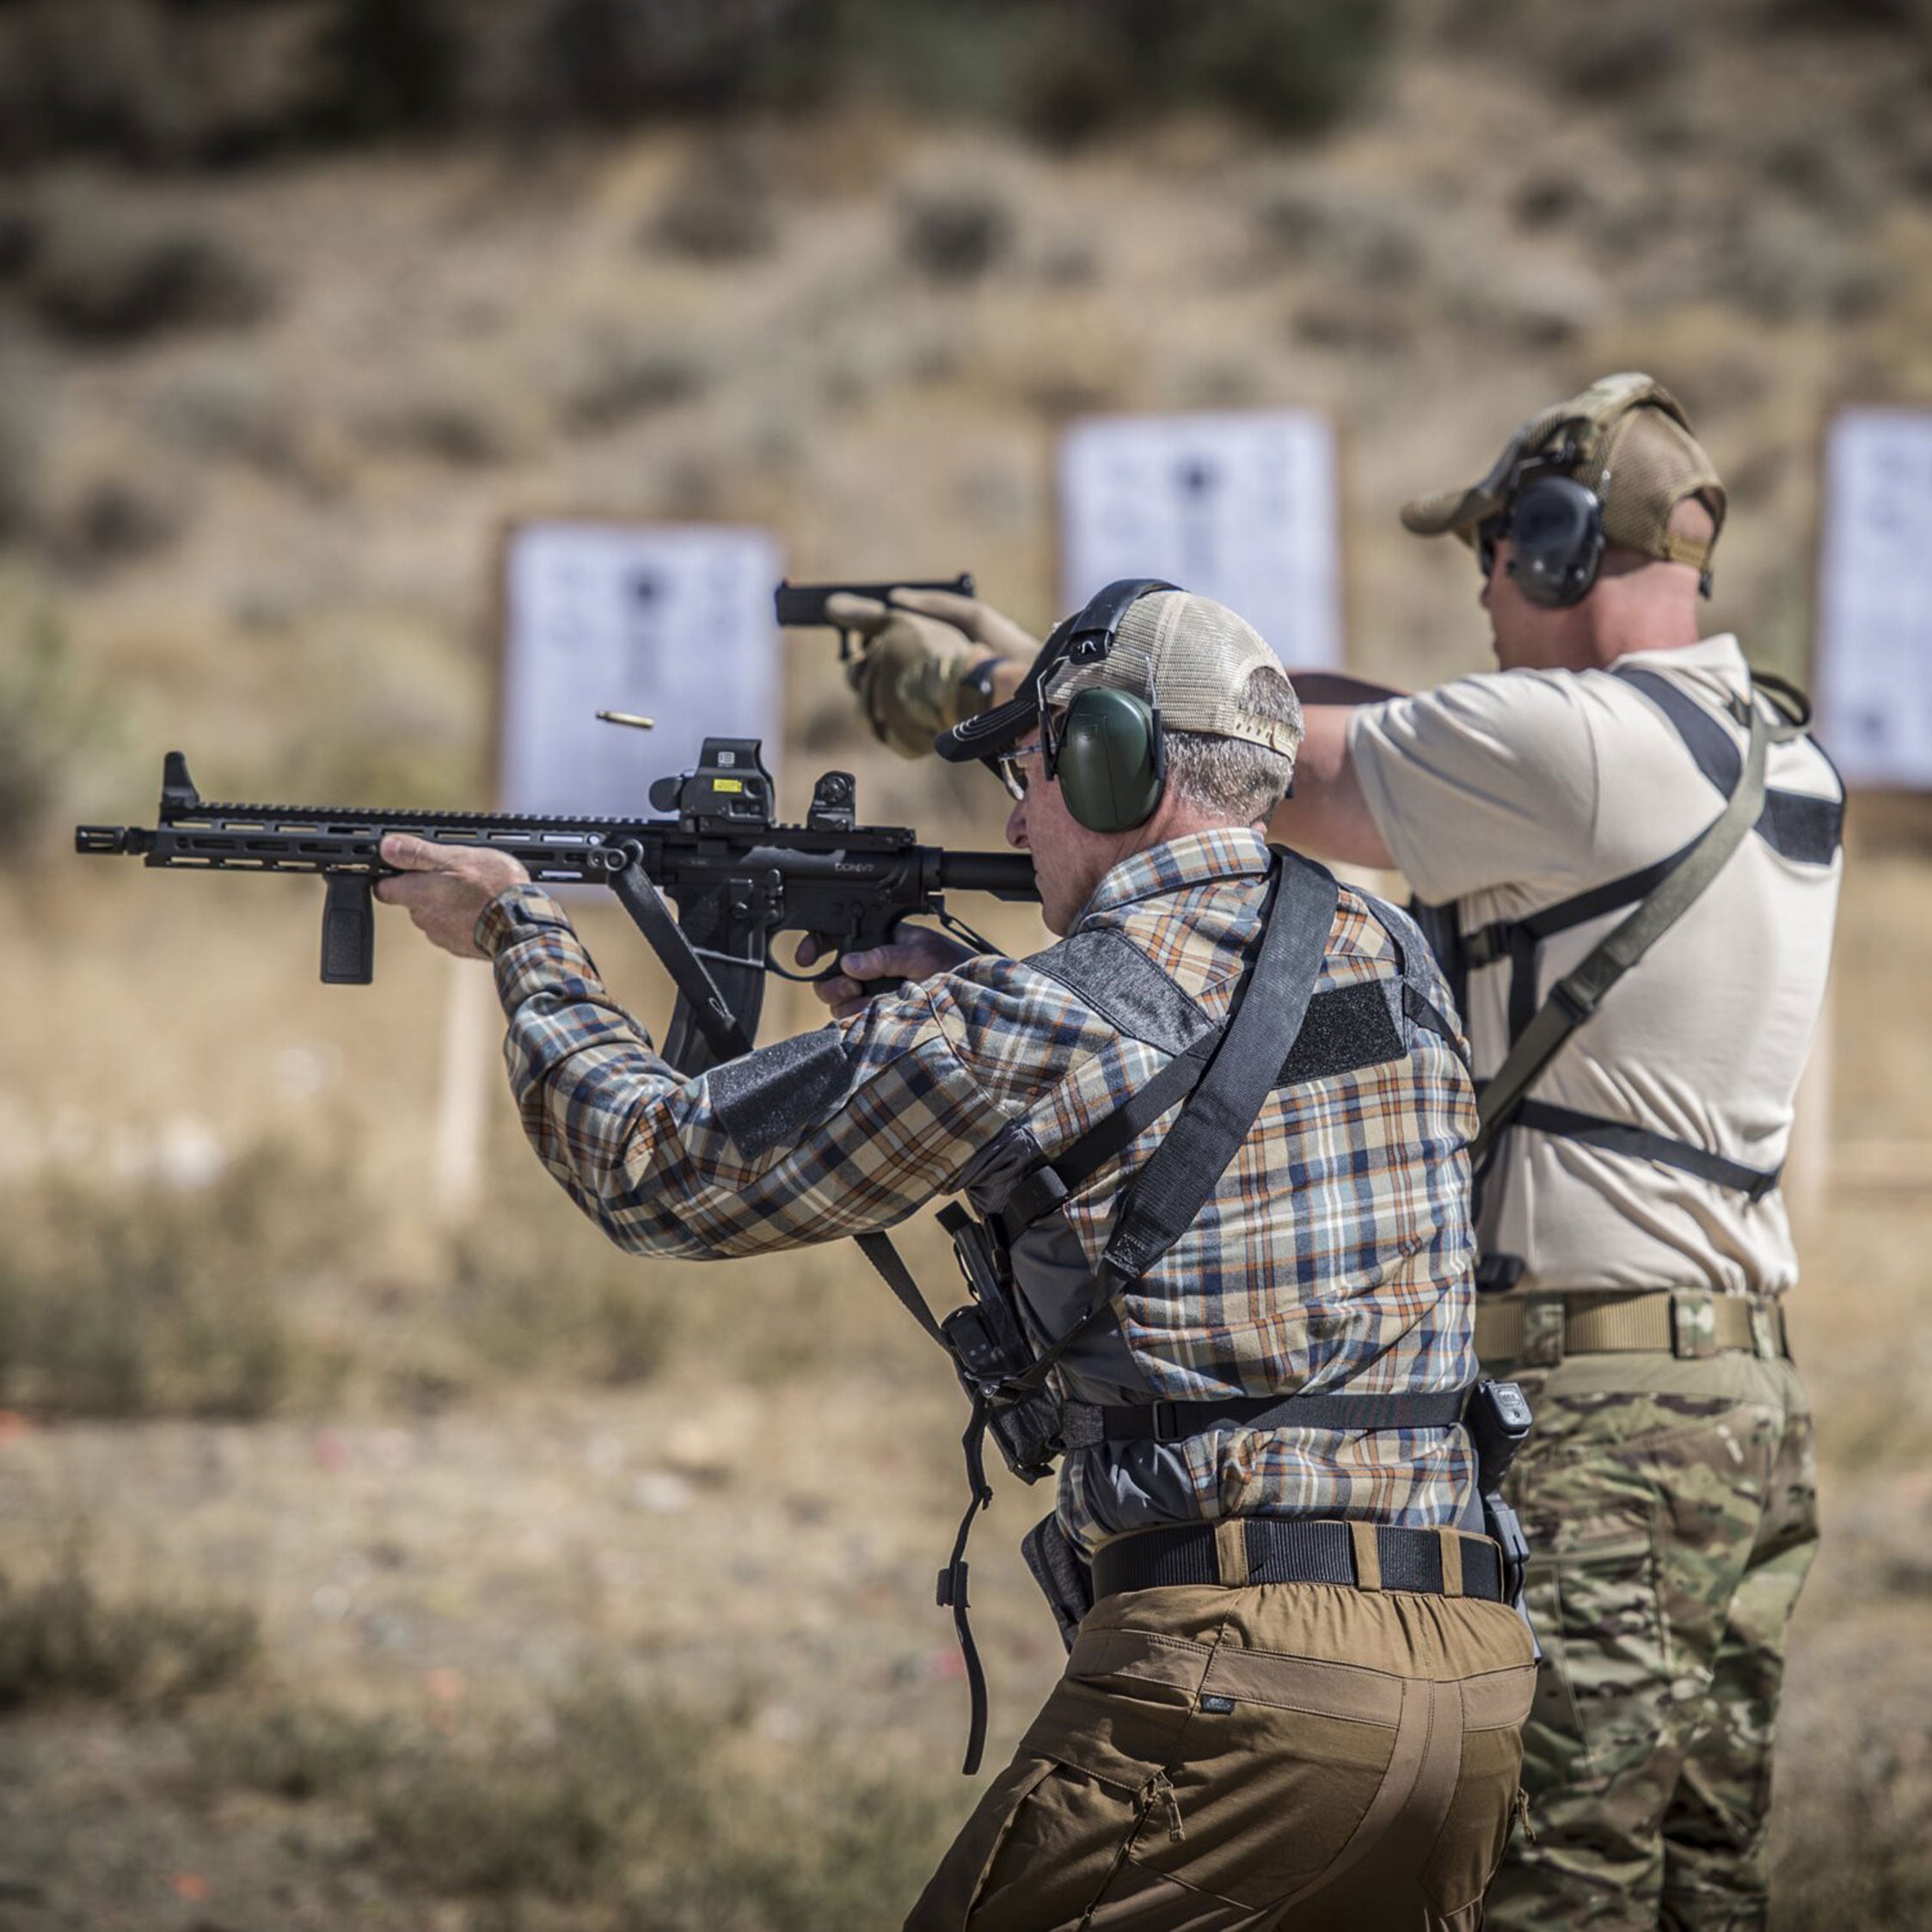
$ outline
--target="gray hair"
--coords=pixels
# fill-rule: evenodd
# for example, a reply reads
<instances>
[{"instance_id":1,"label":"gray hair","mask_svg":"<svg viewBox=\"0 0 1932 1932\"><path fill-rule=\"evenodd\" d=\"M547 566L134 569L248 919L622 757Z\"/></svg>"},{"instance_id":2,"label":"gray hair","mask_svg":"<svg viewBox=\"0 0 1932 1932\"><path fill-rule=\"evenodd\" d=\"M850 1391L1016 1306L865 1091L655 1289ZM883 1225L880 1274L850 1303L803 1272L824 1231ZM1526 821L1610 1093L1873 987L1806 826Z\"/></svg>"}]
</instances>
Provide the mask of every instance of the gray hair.
<instances>
[{"instance_id":1,"label":"gray hair","mask_svg":"<svg viewBox=\"0 0 1932 1932\"><path fill-rule=\"evenodd\" d=\"M1165 733L1168 782L1176 792L1198 807L1224 815L1230 824L1248 824L1267 816L1285 794L1293 775L1295 758L1248 740L1171 730ZM1291 726L1295 744L1299 746L1303 721L1300 703L1287 677L1279 671L1262 666L1250 672L1242 687L1240 707L1259 718Z\"/></svg>"}]
</instances>

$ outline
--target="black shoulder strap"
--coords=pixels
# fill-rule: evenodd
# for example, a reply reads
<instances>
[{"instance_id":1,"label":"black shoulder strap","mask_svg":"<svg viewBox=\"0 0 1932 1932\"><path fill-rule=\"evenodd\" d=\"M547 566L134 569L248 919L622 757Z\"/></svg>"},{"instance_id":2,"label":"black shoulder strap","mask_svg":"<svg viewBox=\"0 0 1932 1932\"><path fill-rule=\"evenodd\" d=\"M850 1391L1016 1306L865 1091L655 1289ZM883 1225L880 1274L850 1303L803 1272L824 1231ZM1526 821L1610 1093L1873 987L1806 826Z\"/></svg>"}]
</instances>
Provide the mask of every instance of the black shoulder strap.
<instances>
[{"instance_id":1,"label":"black shoulder strap","mask_svg":"<svg viewBox=\"0 0 1932 1932\"><path fill-rule=\"evenodd\" d=\"M1623 1156L1656 1162L1744 1194L1752 1204L1760 1201L1776 1188L1782 1168L1755 1168L1691 1144L1645 1130L1633 1125L1528 1098L1519 1103L1512 1124L1519 1127L1586 1144Z\"/></svg>"},{"instance_id":2,"label":"black shoulder strap","mask_svg":"<svg viewBox=\"0 0 1932 1932\"><path fill-rule=\"evenodd\" d=\"M1218 1046L1187 1107L1128 1187L1101 1259L1100 1273L1119 1282L1141 1276L1193 1224L1259 1115L1297 1035L1322 967L1340 897L1336 880L1325 868L1289 850L1279 851L1279 879L1268 908L1260 954Z\"/></svg>"},{"instance_id":3,"label":"black shoulder strap","mask_svg":"<svg viewBox=\"0 0 1932 1932\"><path fill-rule=\"evenodd\" d=\"M1111 1160L1119 1156L1148 1127L1193 1090L1203 1076L1220 1036L1220 1028L1211 1028L1172 1058L1113 1113L1106 1116L1054 1157L1022 1176L997 1215L1009 1242L1057 1208Z\"/></svg>"},{"instance_id":4,"label":"black shoulder strap","mask_svg":"<svg viewBox=\"0 0 1932 1932\"><path fill-rule=\"evenodd\" d=\"M1040 1388L1064 1352L1106 1312L1120 1285L1144 1273L1193 1224L1258 1116L1300 1027L1324 961L1340 894L1334 878L1318 864L1285 849L1277 849L1278 874L1263 911L1264 930L1260 953L1236 998L1235 1008L1181 1114L1128 1186L1082 1307L1058 1337L1011 1385L1015 1391Z\"/></svg>"},{"instance_id":5,"label":"black shoulder strap","mask_svg":"<svg viewBox=\"0 0 1932 1932\"><path fill-rule=\"evenodd\" d=\"M1636 690L1662 714L1685 745L1702 772L1720 794L1729 797L1739 782L1744 760L1735 739L1714 714L1671 678L1653 669L1622 665L1611 673ZM1782 856L1802 863L1827 864L1841 842L1844 799L1769 788L1754 831ZM1800 729L1809 720L1809 705L1801 694L1766 673L1755 677L1752 688L1776 695L1787 719Z\"/></svg>"}]
</instances>

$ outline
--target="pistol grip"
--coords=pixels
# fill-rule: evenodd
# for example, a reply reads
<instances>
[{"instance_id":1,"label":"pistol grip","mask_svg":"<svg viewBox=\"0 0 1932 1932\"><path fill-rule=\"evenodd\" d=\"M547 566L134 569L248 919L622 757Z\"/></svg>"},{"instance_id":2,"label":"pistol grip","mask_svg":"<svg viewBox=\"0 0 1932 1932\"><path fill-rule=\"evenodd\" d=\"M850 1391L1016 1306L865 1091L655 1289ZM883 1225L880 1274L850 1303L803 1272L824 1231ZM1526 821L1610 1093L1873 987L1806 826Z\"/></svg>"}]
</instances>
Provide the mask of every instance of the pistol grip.
<instances>
[{"instance_id":1,"label":"pistol grip","mask_svg":"<svg viewBox=\"0 0 1932 1932\"><path fill-rule=\"evenodd\" d=\"M351 872L335 872L326 874L327 894L322 932L321 979L325 984L371 984L373 977L374 929L373 880L366 874Z\"/></svg>"}]
</instances>

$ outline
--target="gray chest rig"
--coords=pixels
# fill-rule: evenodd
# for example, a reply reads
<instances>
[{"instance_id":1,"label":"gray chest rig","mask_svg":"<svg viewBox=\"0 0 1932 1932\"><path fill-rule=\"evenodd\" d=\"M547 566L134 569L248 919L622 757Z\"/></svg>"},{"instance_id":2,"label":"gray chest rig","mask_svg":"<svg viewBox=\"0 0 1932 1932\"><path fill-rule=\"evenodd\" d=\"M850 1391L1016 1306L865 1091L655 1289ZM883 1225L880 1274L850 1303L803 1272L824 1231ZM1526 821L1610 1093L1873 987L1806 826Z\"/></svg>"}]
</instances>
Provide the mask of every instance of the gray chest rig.
<instances>
[{"instance_id":1,"label":"gray chest rig","mask_svg":"<svg viewBox=\"0 0 1932 1932\"><path fill-rule=\"evenodd\" d=\"M976 1216L955 1202L941 1211L972 1298L937 1323L896 1255L883 1266L880 1243L867 1248L893 1292L950 1356L972 1408L963 1441L971 1496L937 1594L953 1611L973 1700L966 1771L977 1769L985 1721L985 1681L967 1621L966 1548L974 1516L991 1500L982 1452L989 1432L1010 1469L1029 1484L1050 1475L1060 1452L1122 1444L1175 1442L1216 1426L1309 1426L1348 1431L1450 1427L1462 1422L1469 1392L1382 1395L1318 1394L1165 1402L1149 1390L1118 1329L1113 1304L1196 1222L1274 1088L1403 1056L1403 1032L1378 984L1315 994L1339 897L1333 875L1297 854L1278 852L1259 953L1222 1024L1212 1023L1162 972L1117 933L1078 934L1033 964L1072 989L1122 1031L1170 1051L1168 1064L1119 1107L1049 1162L1022 1129L1001 1136L973 1162L966 1180ZM1179 1107L1158 1146L1124 1187L1098 1267L1090 1267L1064 1208L1093 1177L1167 1113ZM1066 1633L1083 1611L1076 1557L1050 1517L1027 1537L1027 1555ZM1401 995L1404 1016L1453 1042L1455 1032L1406 972Z\"/></svg>"}]
</instances>

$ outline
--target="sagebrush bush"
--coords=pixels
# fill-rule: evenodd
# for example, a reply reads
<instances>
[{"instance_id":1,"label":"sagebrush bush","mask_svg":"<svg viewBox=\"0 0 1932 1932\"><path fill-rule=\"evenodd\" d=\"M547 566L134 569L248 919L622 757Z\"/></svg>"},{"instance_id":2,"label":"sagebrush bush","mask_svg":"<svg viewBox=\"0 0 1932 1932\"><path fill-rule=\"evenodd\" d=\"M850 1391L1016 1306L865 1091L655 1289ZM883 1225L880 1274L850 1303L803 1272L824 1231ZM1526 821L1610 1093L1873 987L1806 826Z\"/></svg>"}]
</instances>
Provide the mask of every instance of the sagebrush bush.
<instances>
[{"instance_id":1,"label":"sagebrush bush","mask_svg":"<svg viewBox=\"0 0 1932 1932\"><path fill-rule=\"evenodd\" d=\"M974 280L998 263L1010 249L1015 224L1006 201L989 190L965 188L915 193L907 197L900 210L900 248L906 261L927 277L941 283Z\"/></svg>"},{"instance_id":2,"label":"sagebrush bush","mask_svg":"<svg viewBox=\"0 0 1932 1932\"><path fill-rule=\"evenodd\" d=\"M156 230L97 202L76 200L65 206L28 273L28 291L36 315L49 330L95 347L122 347L179 329L253 324L273 308L273 291L266 275L228 240L187 229Z\"/></svg>"},{"instance_id":3,"label":"sagebrush bush","mask_svg":"<svg viewBox=\"0 0 1932 1932\"><path fill-rule=\"evenodd\" d=\"M706 261L743 260L769 253L778 239L775 187L770 172L754 150L738 142L712 140L702 143L672 184L647 232L647 240L665 252Z\"/></svg>"},{"instance_id":4,"label":"sagebrush bush","mask_svg":"<svg viewBox=\"0 0 1932 1932\"><path fill-rule=\"evenodd\" d=\"M155 1599L103 1600L77 1564L71 1563L52 1578L18 1590L0 1573L0 1710L66 1697L104 1698L130 1708L167 1709L232 1679L255 1659L260 1632L252 1611L222 1603L192 1604Z\"/></svg>"}]
</instances>

